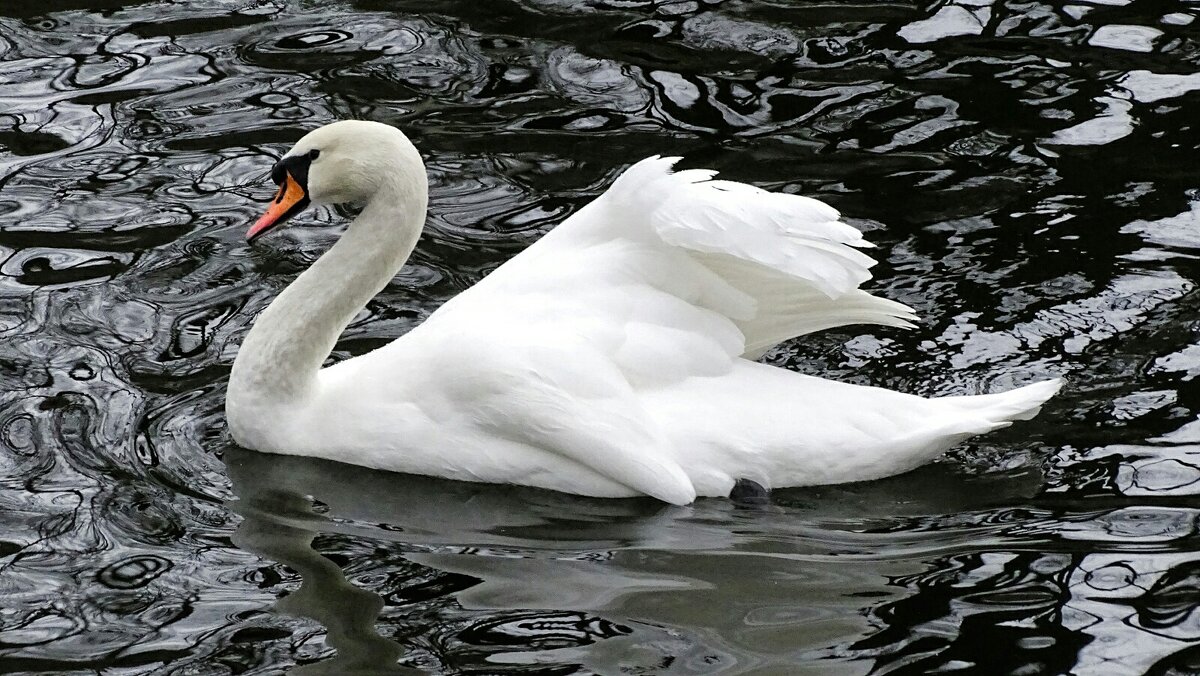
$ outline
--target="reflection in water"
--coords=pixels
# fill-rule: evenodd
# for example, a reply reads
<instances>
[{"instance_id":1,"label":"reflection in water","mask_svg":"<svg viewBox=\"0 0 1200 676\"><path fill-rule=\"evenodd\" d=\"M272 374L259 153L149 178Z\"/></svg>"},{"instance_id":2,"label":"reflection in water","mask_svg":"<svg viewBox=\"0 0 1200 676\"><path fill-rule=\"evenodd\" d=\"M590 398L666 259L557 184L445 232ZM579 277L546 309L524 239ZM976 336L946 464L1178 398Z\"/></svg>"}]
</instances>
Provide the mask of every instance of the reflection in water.
<instances>
[{"instance_id":1,"label":"reflection in water","mask_svg":"<svg viewBox=\"0 0 1200 676\"><path fill-rule=\"evenodd\" d=\"M469 484L380 472L318 460L277 456L230 448L224 456L237 498L235 509L246 518L233 536L237 545L286 565L301 574L301 587L278 602L276 610L316 620L328 629L327 640L339 656L294 673L418 673L395 665L404 648L379 634L374 625L384 605L403 607L429 593L457 592L460 603L471 604L468 590L485 580L454 570L453 561L526 562L522 584L553 591L558 608L599 608L615 597L652 589L679 589L688 586L676 578L660 576L637 586L636 577L594 568L612 553L591 549L605 544L618 524L655 515L665 508L653 500L585 501L551 492ZM631 627L578 611L527 610L465 626L457 637L464 643L495 650L502 660L513 649L512 660L531 650L544 653L535 659L589 659L579 648L635 632ZM377 594L348 582L341 568L313 548L313 539L322 531L362 540L391 540L401 543L407 559L427 564L441 560L449 565L433 567L453 572L449 590L427 582L398 588L367 574ZM521 550L540 539L520 532L547 532L546 544L587 546L587 552ZM552 533L560 520L581 521L594 531L578 542L564 533L556 537ZM361 575L372 565L348 562ZM525 608L519 604L498 606L494 601L481 607ZM675 656L654 655L654 664ZM632 638L644 641L647 629ZM383 530L378 523L396 524Z\"/></svg>"},{"instance_id":2,"label":"reflection in water","mask_svg":"<svg viewBox=\"0 0 1200 676\"><path fill-rule=\"evenodd\" d=\"M859 3L653 2L347 0L340 2L2 2L0 14L0 672L272 675L288 669L410 668L455 673L923 673L938 670L1170 675L1197 671L1196 504L1200 483L1200 375L1196 155L1200 148L1200 19L1189 1ZM399 335L595 196L621 167L652 153L675 154L769 188L820 196L851 217L883 251L872 290L914 306L927 321L914 332L834 332L779 346L766 359L800 370L927 395L1008 388L1021 373L1067 373L1070 389L1030 425L967 446L949 461L885 483L783 492L760 511L707 500L687 509L423 480L229 450L220 406L230 361L257 311L336 237L341 216L318 210L266 248L245 246L242 234L271 192L265 176L274 159L307 130L345 116L399 124L417 141L431 170L431 221L413 260L337 343L334 360L367 351Z\"/></svg>"},{"instance_id":3,"label":"reflection in water","mask_svg":"<svg viewBox=\"0 0 1200 676\"><path fill-rule=\"evenodd\" d=\"M418 674L422 672L397 666L397 661L403 651L398 644L380 636L373 626L384 603L379 595L350 584L338 566L312 549L312 542L324 520L313 512L311 498L276 485L270 472L255 472L248 476L242 474L254 464L229 462L230 476L238 500L233 507L244 519L233 536L233 542L240 547L286 565L299 573L302 579L300 588L279 601L275 610L318 621L327 629L327 641L338 653L331 659L295 669L292 674Z\"/></svg>"},{"instance_id":4,"label":"reflection in water","mask_svg":"<svg viewBox=\"0 0 1200 676\"><path fill-rule=\"evenodd\" d=\"M461 609L480 618L455 630L454 640L492 665L582 665L597 674L642 669L656 674L748 673L787 669L797 661L848 660L846 668L870 657L884 673L917 673L984 665L1014 672L1053 673L1078 665L1147 665L1187 636L1194 555L1148 553L1146 543L1166 547L1192 536L1195 522L1176 511L1129 507L1070 514L1052 505L997 509L988 505L1029 499L1037 476L987 477L985 482L931 467L897 479L868 484L781 492L772 506L747 510L717 499L678 509L649 500L590 500L530 489L470 484L380 472L313 459L282 457L229 448L225 456L245 521L235 537L238 543L301 572L302 586L279 605L281 610L316 619L330 629L328 642L338 650L393 665L400 648L371 628L378 613L382 635L412 637L414 617L396 612L433 595L452 594ZM397 554L436 573L434 579L394 578ZM1171 638L1158 647L1127 635L1130 621ZM1079 542L1120 550L1120 554L1078 554ZM1145 660L1121 654L1129 640L1139 640ZM408 639L398 641L417 654L429 649ZM318 530L322 555L309 546ZM981 485L998 492L980 498Z\"/></svg>"},{"instance_id":5,"label":"reflection in water","mask_svg":"<svg viewBox=\"0 0 1200 676\"><path fill-rule=\"evenodd\" d=\"M738 672L750 658L745 649L760 635L794 631L797 622L816 628L861 625L856 599L847 604L805 588L814 581L844 578L831 547L869 557L873 547L851 535L840 543L829 530L815 527L795 509L744 510L720 500L680 509L649 500L589 500L538 490L460 483L385 473L313 459L283 457L230 449L225 452L241 512L249 516L236 540L300 571L305 580L290 609L342 631L350 615L329 612L343 602L339 590L351 589L330 561L317 555L308 545L316 529L374 551L372 560L343 563L380 595L369 594L367 622L356 612L355 627L369 627L381 597L389 609L405 607L428 594L453 593L460 605L484 615L454 637L500 663L584 663L602 674L635 667L658 673L668 663L672 673ZM398 545L405 559L441 571L435 581L393 581L382 572L394 563L380 550ZM826 499L823 515L834 516L840 508L862 516L859 492ZM783 576L746 579L745 568L753 560ZM888 496L886 481L865 494L875 499ZM760 533L753 540L732 535L740 526ZM325 514L314 518L310 506L315 499ZM832 613L804 607L813 603L828 605ZM780 589L793 589L797 597L780 597ZM405 621L393 615L385 626ZM942 546L961 540L957 535L942 542ZM787 652L773 658L787 664ZM867 581L851 575L857 587ZM290 546L268 545L286 539ZM870 565L860 572L870 580Z\"/></svg>"}]
</instances>

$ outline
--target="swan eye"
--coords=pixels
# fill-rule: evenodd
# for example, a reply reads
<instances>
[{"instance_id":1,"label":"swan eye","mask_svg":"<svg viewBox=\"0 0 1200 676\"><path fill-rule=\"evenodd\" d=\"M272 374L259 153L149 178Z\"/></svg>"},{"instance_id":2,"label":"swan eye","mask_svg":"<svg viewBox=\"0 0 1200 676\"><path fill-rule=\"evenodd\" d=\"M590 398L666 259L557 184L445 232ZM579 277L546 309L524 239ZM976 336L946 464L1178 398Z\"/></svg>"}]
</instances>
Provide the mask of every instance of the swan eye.
<instances>
[{"instance_id":1,"label":"swan eye","mask_svg":"<svg viewBox=\"0 0 1200 676\"><path fill-rule=\"evenodd\" d=\"M320 149L313 149L308 152L308 157L310 161L318 158L320 154Z\"/></svg>"}]
</instances>

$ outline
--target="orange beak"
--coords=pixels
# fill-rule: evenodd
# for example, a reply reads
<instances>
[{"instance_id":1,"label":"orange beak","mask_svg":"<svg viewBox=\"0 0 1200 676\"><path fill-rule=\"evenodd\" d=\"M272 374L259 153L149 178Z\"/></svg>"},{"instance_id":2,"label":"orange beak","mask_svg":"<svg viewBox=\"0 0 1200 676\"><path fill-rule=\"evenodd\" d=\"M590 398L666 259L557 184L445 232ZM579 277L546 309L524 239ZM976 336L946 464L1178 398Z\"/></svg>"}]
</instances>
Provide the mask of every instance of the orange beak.
<instances>
[{"instance_id":1,"label":"orange beak","mask_svg":"<svg viewBox=\"0 0 1200 676\"><path fill-rule=\"evenodd\" d=\"M307 207L310 201L304 188L288 172L284 172L284 179L280 186L275 198L267 210L248 231L246 236L248 241L252 242L263 234L286 221Z\"/></svg>"}]
</instances>

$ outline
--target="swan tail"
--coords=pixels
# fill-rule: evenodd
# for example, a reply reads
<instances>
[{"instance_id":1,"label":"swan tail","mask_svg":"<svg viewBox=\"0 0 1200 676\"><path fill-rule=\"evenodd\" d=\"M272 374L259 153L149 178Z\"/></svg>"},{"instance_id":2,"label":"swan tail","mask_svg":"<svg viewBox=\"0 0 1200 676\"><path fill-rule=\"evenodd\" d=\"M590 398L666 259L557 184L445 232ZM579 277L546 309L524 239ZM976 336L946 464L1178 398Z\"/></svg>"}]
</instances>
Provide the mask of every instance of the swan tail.
<instances>
[{"instance_id":1,"label":"swan tail","mask_svg":"<svg viewBox=\"0 0 1200 676\"><path fill-rule=\"evenodd\" d=\"M996 425L996 428L1003 427L1017 420L1029 420L1036 416L1045 402L1059 392L1064 384L1063 378L1056 378L1000 393L966 396L943 397L939 400L954 404L959 410L967 411Z\"/></svg>"},{"instance_id":2,"label":"swan tail","mask_svg":"<svg viewBox=\"0 0 1200 676\"><path fill-rule=\"evenodd\" d=\"M930 427L922 427L886 439L876 459L866 467L858 468L843 480L856 480L880 478L908 471L936 459L956 445L970 438L1010 426L1014 421L1031 419L1038 414L1043 404L1060 390L1063 384L1062 379L1054 379L1000 393L981 395L955 396L920 400L925 402L925 414L935 419L942 418L941 422ZM941 416L932 404L953 406L953 414Z\"/></svg>"}]
</instances>

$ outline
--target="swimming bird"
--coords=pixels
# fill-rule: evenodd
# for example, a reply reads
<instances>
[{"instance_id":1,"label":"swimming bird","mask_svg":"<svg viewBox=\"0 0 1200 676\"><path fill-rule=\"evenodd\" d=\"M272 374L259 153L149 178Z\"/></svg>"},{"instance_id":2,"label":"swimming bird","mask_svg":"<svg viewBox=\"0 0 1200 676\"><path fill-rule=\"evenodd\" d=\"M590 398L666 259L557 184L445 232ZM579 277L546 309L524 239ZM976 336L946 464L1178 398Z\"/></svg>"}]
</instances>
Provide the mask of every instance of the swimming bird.
<instances>
[{"instance_id":1,"label":"swimming bird","mask_svg":"<svg viewBox=\"0 0 1200 676\"><path fill-rule=\"evenodd\" d=\"M246 235L255 242L313 204L362 203L363 209L333 247L301 274L258 316L236 355L227 390L226 413L232 436L241 446L265 452L320 457L386 470L471 481L525 485L597 497L648 496L684 505L701 496L728 496L735 486L771 488L863 481L901 473L933 460L960 441L1031 417L1062 385L1056 378L998 394L929 398L813 377L755 361L770 347L789 338L851 323L911 327L915 316L909 307L862 291L874 261L860 250L871 245L832 208L816 200L715 178L712 170L671 170L678 158L648 157L625 170L604 193L400 338L371 352L322 368L342 330L403 266L421 234L427 211L427 175L418 151L399 129L370 121L338 121L307 133L272 169L278 195Z\"/></svg>"}]
</instances>

